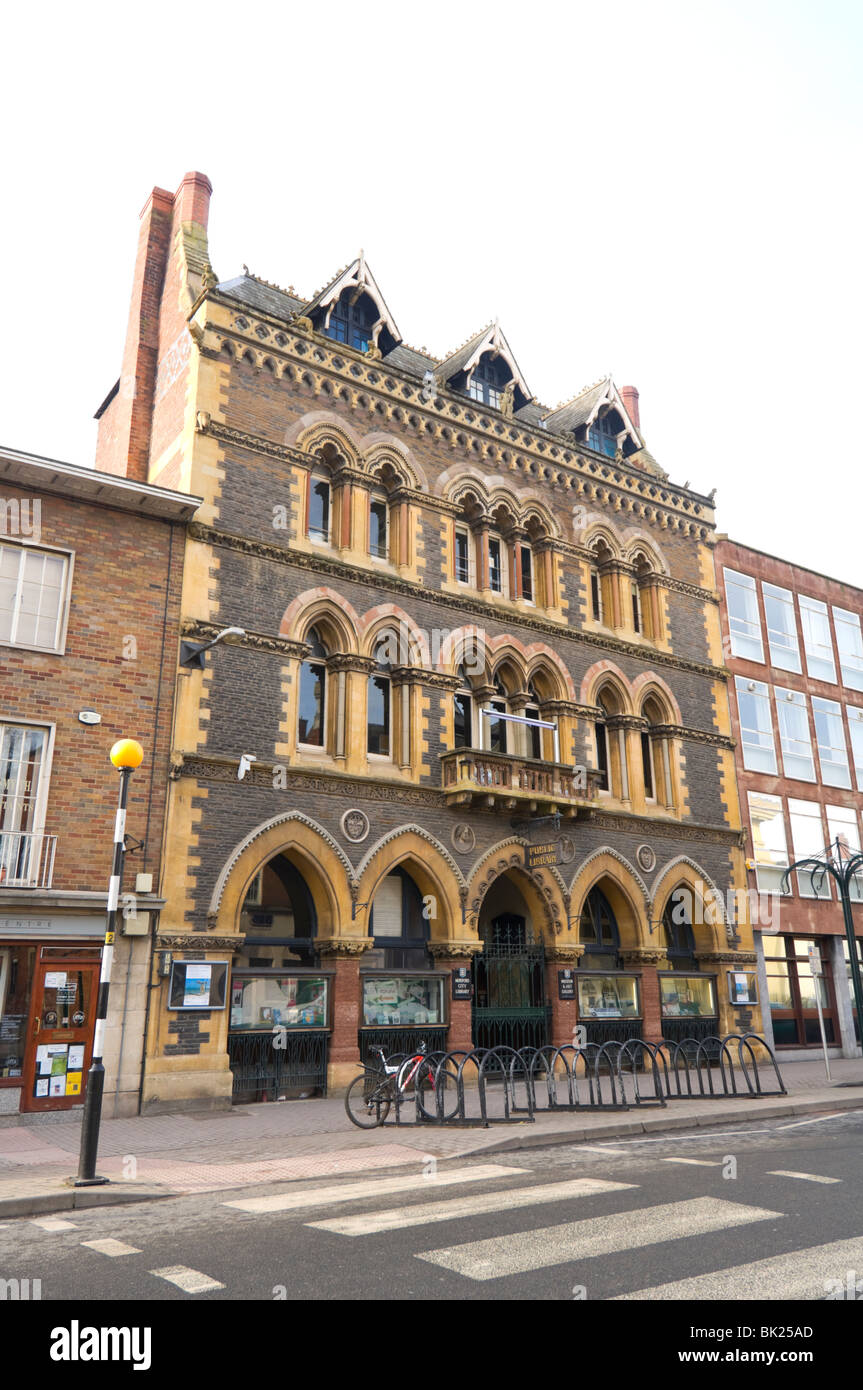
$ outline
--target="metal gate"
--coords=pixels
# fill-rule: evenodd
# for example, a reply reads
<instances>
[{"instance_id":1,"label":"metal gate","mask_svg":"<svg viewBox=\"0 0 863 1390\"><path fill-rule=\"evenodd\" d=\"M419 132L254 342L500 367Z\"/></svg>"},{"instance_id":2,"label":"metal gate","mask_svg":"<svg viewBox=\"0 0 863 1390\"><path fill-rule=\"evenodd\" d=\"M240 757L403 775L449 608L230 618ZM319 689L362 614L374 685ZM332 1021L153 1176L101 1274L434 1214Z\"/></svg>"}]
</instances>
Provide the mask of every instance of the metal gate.
<instances>
[{"instance_id":1,"label":"metal gate","mask_svg":"<svg viewBox=\"0 0 863 1390\"><path fill-rule=\"evenodd\" d=\"M473 959L472 1039L474 1047L491 1048L503 1045L516 1049L545 1047L550 1038L551 1010L545 998L545 947L526 938L523 917L500 917L492 925L491 938Z\"/></svg>"}]
</instances>

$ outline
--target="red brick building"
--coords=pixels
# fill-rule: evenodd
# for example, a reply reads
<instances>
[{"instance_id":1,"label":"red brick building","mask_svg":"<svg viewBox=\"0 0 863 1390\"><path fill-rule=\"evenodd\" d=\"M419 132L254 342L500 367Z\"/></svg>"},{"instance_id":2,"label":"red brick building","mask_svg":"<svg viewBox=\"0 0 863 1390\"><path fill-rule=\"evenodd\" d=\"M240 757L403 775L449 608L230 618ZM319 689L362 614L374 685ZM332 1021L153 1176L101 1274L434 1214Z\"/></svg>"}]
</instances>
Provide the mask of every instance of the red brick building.
<instances>
[{"instance_id":1,"label":"red brick building","mask_svg":"<svg viewBox=\"0 0 863 1390\"><path fill-rule=\"evenodd\" d=\"M118 786L107 754L118 737L134 736L145 748L145 762L132 779L127 824L130 846L123 889L129 894L115 956L106 1051L107 1086L106 1115L135 1113L138 1101L151 933L162 903L148 888L158 882L171 738L185 523L195 513L197 498L0 447L0 1114L80 1105L90 1058Z\"/></svg>"},{"instance_id":2,"label":"red brick building","mask_svg":"<svg viewBox=\"0 0 863 1390\"><path fill-rule=\"evenodd\" d=\"M785 868L791 863L837 842L851 852L860 848L863 798L863 594L861 590L721 537L715 553L726 661L732 673L731 706L750 889L778 893ZM779 1049L820 1047L815 988L807 947L818 946L823 965L822 1005L828 1042L845 1056L858 1052L842 909L834 883L813 884L809 874L795 875L791 892L777 900L778 921L754 923L763 998L771 1003L762 1013ZM854 885L852 902L863 899L863 888ZM863 938L863 918L856 927Z\"/></svg>"}]
</instances>

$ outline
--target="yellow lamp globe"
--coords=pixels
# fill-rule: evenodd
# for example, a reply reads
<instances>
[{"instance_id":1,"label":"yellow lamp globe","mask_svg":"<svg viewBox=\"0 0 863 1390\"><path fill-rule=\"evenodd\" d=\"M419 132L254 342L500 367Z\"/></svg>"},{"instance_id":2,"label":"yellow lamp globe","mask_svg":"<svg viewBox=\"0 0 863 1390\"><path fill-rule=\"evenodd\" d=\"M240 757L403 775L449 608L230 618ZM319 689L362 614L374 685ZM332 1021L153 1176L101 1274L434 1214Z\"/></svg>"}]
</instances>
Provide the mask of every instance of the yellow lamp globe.
<instances>
[{"instance_id":1,"label":"yellow lamp globe","mask_svg":"<svg viewBox=\"0 0 863 1390\"><path fill-rule=\"evenodd\" d=\"M134 770L140 766L144 757L144 751L140 743L133 739L119 739L110 750L110 759L113 765L119 770L128 769Z\"/></svg>"}]
</instances>

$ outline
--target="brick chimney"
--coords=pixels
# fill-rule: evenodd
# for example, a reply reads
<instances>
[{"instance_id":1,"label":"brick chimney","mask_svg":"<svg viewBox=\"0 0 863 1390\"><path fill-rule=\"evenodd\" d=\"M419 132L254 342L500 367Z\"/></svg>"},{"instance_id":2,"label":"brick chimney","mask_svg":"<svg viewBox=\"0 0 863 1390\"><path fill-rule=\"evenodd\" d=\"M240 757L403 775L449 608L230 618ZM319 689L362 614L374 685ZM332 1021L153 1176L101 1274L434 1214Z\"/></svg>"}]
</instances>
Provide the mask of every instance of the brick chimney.
<instances>
[{"instance_id":1,"label":"brick chimney","mask_svg":"<svg viewBox=\"0 0 863 1390\"><path fill-rule=\"evenodd\" d=\"M212 186L205 174L193 171L185 175L175 195L155 187L142 210L128 324L120 379L96 414L99 424L95 467L143 482L149 481L156 401L156 385L160 362L177 344L185 329L185 316L200 288L200 276L207 257L207 224Z\"/></svg>"},{"instance_id":2,"label":"brick chimney","mask_svg":"<svg viewBox=\"0 0 863 1390\"><path fill-rule=\"evenodd\" d=\"M621 396L631 421L637 430L640 430L639 400L639 393L637 388L631 385L621 387Z\"/></svg>"}]
</instances>

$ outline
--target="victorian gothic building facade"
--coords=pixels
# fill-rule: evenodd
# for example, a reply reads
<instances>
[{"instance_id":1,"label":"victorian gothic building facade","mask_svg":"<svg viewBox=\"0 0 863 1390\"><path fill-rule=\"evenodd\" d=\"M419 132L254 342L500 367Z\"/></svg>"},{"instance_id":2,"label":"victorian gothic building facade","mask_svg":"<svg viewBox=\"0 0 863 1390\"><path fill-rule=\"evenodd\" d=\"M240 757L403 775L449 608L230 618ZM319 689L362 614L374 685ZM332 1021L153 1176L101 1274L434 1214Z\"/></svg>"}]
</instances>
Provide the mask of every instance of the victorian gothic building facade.
<instances>
[{"instance_id":1,"label":"victorian gothic building facade","mask_svg":"<svg viewBox=\"0 0 863 1390\"><path fill-rule=\"evenodd\" d=\"M487 327L442 361L410 348L362 255L309 300L249 274L219 283L206 250L210 182L190 173L174 196L155 189L144 210L122 376L101 410L97 468L203 499L187 531L160 916L154 932L143 1107L211 1104L346 1085L371 1041L466 1048L472 1042L569 1042L578 1023L594 1038L695 1036L760 1025L750 922L741 906L745 867L714 569L712 500L669 482L641 437L637 392L605 378L554 410L538 404L498 323Z\"/></svg>"}]
</instances>

